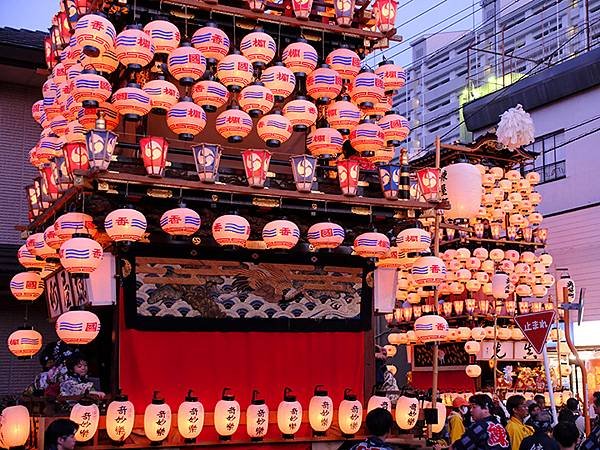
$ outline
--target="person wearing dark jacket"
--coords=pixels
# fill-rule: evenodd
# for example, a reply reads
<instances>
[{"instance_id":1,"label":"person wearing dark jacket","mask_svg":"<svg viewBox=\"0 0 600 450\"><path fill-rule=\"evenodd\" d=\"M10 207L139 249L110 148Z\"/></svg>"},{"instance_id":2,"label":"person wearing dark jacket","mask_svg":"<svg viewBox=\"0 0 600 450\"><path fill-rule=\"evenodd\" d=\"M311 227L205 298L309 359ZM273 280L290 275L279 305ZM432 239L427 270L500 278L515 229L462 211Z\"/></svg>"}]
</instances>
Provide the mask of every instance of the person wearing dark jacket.
<instances>
[{"instance_id":1,"label":"person wearing dark jacket","mask_svg":"<svg viewBox=\"0 0 600 450\"><path fill-rule=\"evenodd\" d=\"M558 416L558 422L566 422L575 423L577 418L580 414L579 413L579 402L574 398L569 398L566 403L566 404L561 410Z\"/></svg>"},{"instance_id":2,"label":"person wearing dark jacket","mask_svg":"<svg viewBox=\"0 0 600 450\"><path fill-rule=\"evenodd\" d=\"M529 425L533 427L534 431L534 434L523 439L519 448L519 450L560 450L558 443L548 435L551 430L551 416L545 411L539 413L531 418ZM537 404L534 405L539 408Z\"/></svg>"}]
</instances>

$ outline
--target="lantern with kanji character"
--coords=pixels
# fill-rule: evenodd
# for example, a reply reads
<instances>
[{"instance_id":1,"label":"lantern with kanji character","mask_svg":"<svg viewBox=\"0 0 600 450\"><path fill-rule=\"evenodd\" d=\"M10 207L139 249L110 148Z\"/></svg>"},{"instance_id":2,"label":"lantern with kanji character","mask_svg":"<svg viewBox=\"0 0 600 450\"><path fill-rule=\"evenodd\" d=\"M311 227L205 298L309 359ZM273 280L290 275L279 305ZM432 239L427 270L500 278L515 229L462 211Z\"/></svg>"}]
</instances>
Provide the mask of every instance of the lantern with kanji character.
<instances>
[{"instance_id":1,"label":"lantern with kanji character","mask_svg":"<svg viewBox=\"0 0 600 450\"><path fill-rule=\"evenodd\" d=\"M365 120L354 128L350 133L349 137L351 145L357 152L361 153L372 152L379 149L384 146L384 132L378 125L368 120Z\"/></svg>"},{"instance_id":2,"label":"lantern with kanji character","mask_svg":"<svg viewBox=\"0 0 600 450\"><path fill-rule=\"evenodd\" d=\"M359 162L354 159L346 159L344 160L338 160L337 165L339 185L343 195L348 196L355 196L357 193L359 177Z\"/></svg>"},{"instance_id":3,"label":"lantern with kanji character","mask_svg":"<svg viewBox=\"0 0 600 450\"><path fill-rule=\"evenodd\" d=\"M144 26L143 31L149 35L154 46L156 54L169 54L179 46L181 35L176 25L170 22L163 20L154 20Z\"/></svg>"},{"instance_id":4,"label":"lantern with kanji character","mask_svg":"<svg viewBox=\"0 0 600 450\"><path fill-rule=\"evenodd\" d=\"M343 227L337 224L328 222L321 222L313 225L308 229L307 236L308 241L315 249L330 248L335 248L343 243L345 236L345 232Z\"/></svg>"},{"instance_id":5,"label":"lantern with kanji character","mask_svg":"<svg viewBox=\"0 0 600 450\"><path fill-rule=\"evenodd\" d=\"M92 216L84 213L74 212L70 212L62 215L56 220L54 226L57 237L64 242L72 237L77 233L82 234L89 234L93 237L97 232L96 226L94 225Z\"/></svg>"},{"instance_id":6,"label":"lantern with kanji character","mask_svg":"<svg viewBox=\"0 0 600 450\"><path fill-rule=\"evenodd\" d=\"M297 18L303 20L308 20L311 13L312 8L313 0L292 0L292 4L294 13Z\"/></svg>"},{"instance_id":7,"label":"lantern with kanji character","mask_svg":"<svg viewBox=\"0 0 600 450\"><path fill-rule=\"evenodd\" d=\"M78 442L85 442L92 439L97 430L100 416L99 406L86 399L82 399L71 408L70 419L71 420L79 425L75 434L75 440Z\"/></svg>"},{"instance_id":8,"label":"lantern with kanji character","mask_svg":"<svg viewBox=\"0 0 600 450\"><path fill-rule=\"evenodd\" d=\"M415 427L418 418L420 409L418 399L413 397L408 397L403 395L398 398L396 405L395 418L397 424L401 430L409 430Z\"/></svg>"},{"instance_id":9,"label":"lantern with kanji character","mask_svg":"<svg viewBox=\"0 0 600 450\"><path fill-rule=\"evenodd\" d=\"M300 232L296 224L287 220L274 220L265 225L262 232L262 237L268 249L292 249L297 243L300 236Z\"/></svg>"},{"instance_id":10,"label":"lantern with kanji character","mask_svg":"<svg viewBox=\"0 0 600 450\"><path fill-rule=\"evenodd\" d=\"M118 135L106 129L106 123L103 117L99 117L96 121L96 128L87 132L86 135L86 143L88 155L88 162L90 170L106 171L111 161L117 142Z\"/></svg>"},{"instance_id":11,"label":"lantern with kanji character","mask_svg":"<svg viewBox=\"0 0 600 450\"><path fill-rule=\"evenodd\" d=\"M559 304L566 303L573 303L576 298L576 292L575 283L568 273L564 273L556 282L557 296L557 300ZM565 288L567 292L565 297Z\"/></svg>"},{"instance_id":12,"label":"lantern with kanji character","mask_svg":"<svg viewBox=\"0 0 600 450\"><path fill-rule=\"evenodd\" d=\"M375 70L374 73L383 79L385 92L390 94L402 88L406 82L406 71L400 66L395 64L390 60L383 60Z\"/></svg>"},{"instance_id":13,"label":"lantern with kanji character","mask_svg":"<svg viewBox=\"0 0 600 450\"><path fill-rule=\"evenodd\" d=\"M143 91L150 97L150 105L153 111L162 114L177 103L180 96L178 88L170 82L160 78L158 79L149 81L143 85Z\"/></svg>"},{"instance_id":14,"label":"lantern with kanji character","mask_svg":"<svg viewBox=\"0 0 600 450\"><path fill-rule=\"evenodd\" d=\"M148 175L152 177L162 177L165 169L167 157L168 146L168 142L164 137L148 136L140 139L140 149L144 166Z\"/></svg>"},{"instance_id":15,"label":"lantern with kanji character","mask_svg":"<svg viewBox=\"0 0 600 450\"><path fill-rule=\"evenodd\" d=\"M151 37L138 26L133 26L124 30L116 36L116 54L118 61L130 70L140 70L151 62L154 56L155 48Z\"/></svg>"},{"instance_id":16,"label":"lantern with kanji character","mask_svg":"<svg viewBox=\"0 0 600 450\"><path fill-rule=\"evenodd\" d=\"M334 0L334 7L336 22L339 26L344 27L350 27L352 23L353 19L355 4L355 0Z\"/></svg>"},{"instance_id":17,"label":"lantern with kanji character","mask_svg":"<svg viewBox=\"0 0 600 450\"><path fill-rule=\"evenodd\" d=\"M476 378L480 376L481 374L481 368L479 365L475 364L470 364L465 368L465 372L469 378Z\"/></svg>"},{"instance_id":18,"label":"lantern with kanji character","mask_svg":"<svg viewBox=\"0 0 600 450\"><path fill-rule=\"evenodd\" d=\"M158 395L158 391L155 391L153 397L152 402L146 407L144 415L144 432L146 436L152 443L157 444L166 439L169 433L171 426L172 415L170 406L166 404L164 399Z\"/></svg>"},{"instance_id":19,"label":"lantern with kanji character","mask_svg":"<svg viewBox=\"0 0 600 450\"><path fill-rule=\"evenodd\" d=\"M381 33L387 33L394 29L398 5L398 0L376 0L373 9L376 21L376 26Z\"/></svg>"},{"instance_id":20,"label":"lantern with kanji character","mask_svg":"<svg viewBox=\"0 0 600 450\"><path fill-rule=\"evenodd\" d=\"M62 313L57 320L55 325L56 333L61 340L68 344L80 345L87 344L95 339L99 333L100 329L100 322L97 316L93 313L89 311L79 310L75 310Z\"/></svg>"},{"instance_id":21,"label":"lantern with kanji character","mask_svg":"<svg viewBox=\"0 0 600 450\"><path fill-rule=\"evenodd\" d=\"M445 340L449 330L447 321L443 317L436 315L426 315L418 318L414 324L414 330L417 337L423 343Z\"/></svg>"},{"instance_id":22,"label":"lantern with kanji character","mask_svg":"<svg viewBox=\"0 0 600 450\"><path fill-rule=\"evenodd\" d=\"M441 187L442 199L449 201L451 208L444 211L444 217L454 219L459 218L466 219L475 218L479 211L479 206L481 202L482 188L482 179L480 171L474 165L466 163L456 163L443 168L440 176L442 183Z\"/></svg>"},{"instance_id":23,"label":"lantern with kanji character","mask_svg":"<svg viewBox=\"0 0 600 450\"><path fill-rule=\"evenodd\" d=\"M352 102L362 108L371 108L385 97L384 90L383 80L370 71L365 71L356 76L352 82L350 93Z\"/></svg>"},{"instance_id":24,"label":"lantern with kanji character","mask_svg":"<svg viewBox=\"0 0 600 450\"><path fill-rule=\"evenodd\" d=\"M87 14L79 19L76 24L74 36L77 46L83 49L83 53L92 56L97 56L109 50L113 50L115 45L116 31L112 23L104 17L96 14Z\"/></svg>"},{"instance_id":25,"label":"lantern with kanji character","mask_svg":"<svg viewBox=\"0 0 600 450\"><path fill-rule=\"evenodd\" d=\"M100 103L104 102L110 97L112 90L110 83L105 78L91 70L85 70L78 75L72 81L73 85L71 93L72 97L77 103L81 103L83 107L92 108L98 107Z\"/></svg>"},{"instance_id":26,"label":"lantern with kanji character","mask_svg":"<svg viewBox=\"0 0 600 450\"><path fill-rule=\"evenodd\" d=\"M265 402L266 400L257 398L258 391L254 390L252 396L252 400L246 411L246 420L247 432L252 441L255 442L262 441L268 430L269 420L269 409Z\"/></svg>"},{"instance_id":27,"label":"lantern with kanji character","mask_svg":"<svg viewBox=\"0 0 600 450\"><path fill-rule=\"evenodd\" d=\"M356 394L352 393L350 389L345 389L344 394L344 398L341 402L338 409L338 422L340 430L345 438L349 438L354 436L358 431L362 423L363 408L361 403L357 399Z\"/></svg>"},{"instance_id":28,"label":"lantern with kanji character","mask_svg":"<svg viewBox=\"0 0 600 450\"><path fill-rule=\"evenodd\" d=\"M378 166L378 170L381 188L385 198L389 200L394 200L398 198L398 194L400 178L400 166L393 164L382 164Z\"/></svg>"},{"instance_id":29,"label":"lantern with kanji character","mask_svg":"<svg viewBox=\"0 0 600 450\"><path fill-rule=\"evenodd\" d=\"M294 131L304 131L316 123L318 112L314 104L302 96L298 96L296 99L289 102L283 107L283 115L289 119Z\"/></svg>"},{"instance_id":30,"label":"lantern with kanji character","mask_svg":"<svg viewBox=\"0 0 600 450\"><path fill-rule=\"evenodd\" d=\"M342 87L342 78L335 70L331 69L328 65L324 64L319 68L309 74L306 79L307 92L309 96L321 103L329 103L330 100L335 98L340 94Z\"/></svg>"},{"instance_id":31,"label":"lantern with kanji character","mask_svg":"<svg viewBox=\"0 0 600 450\"><path fill-rule=\"evenodd\" d=\"M214 239L220 246L232 245L244 247L250 235L250 223L244 218L237 215L224 215L219 217L213 222L212 229L212 234Z\"/></svg>"},{"instance_id":32,"label":"lantern with kanji character","mask_svg":"<svg viewBox=\"0 0 600 450\"><path fill-rule=\"evenodd\" d=\"M360 59L357 53L347 48L342 47L334 50L328 54L325 62L334 70L341 75L344 80L349 81L354 80L359 73L361 68Z\"/></svg>"},{"instance_id":33,"label":"lantern with kanji character","mask_svg":"<svg viewBox=\"0 0 600 450\"><path fill-rule=\"evenodd\" d=\"M45 240L46 245L53 249L58 250L64 241L57 236L56 231L53 224L46 228L43 234L44 242Z\"/></svg>"},{"instance_id":34,"label":"lantern with kanji character","mask_svg":"<svg viewBox=\"0 0 600 450\"><path fill-rule=\"evenodd\" d=\"M122 208L110 212L106 217L104 223L105 231L112 240L116 242L134 242L140 240L143 236L147 227L147 222L145 216L140 212L136 210L127 208Z\"/></svg>"},{"instance_id":35,"label":"lantern with kanji character","mask_svg":"<svg viewBox=\"0 0 600 450\"><path fill-rule=\"evenodd\" d=\"M242 157L245 171L249 186L260 188L264 187L271 157L271 153L267 150L257 150L249 149L242 152Z\"/></svg>"},{"instance_id":36,"label":"lantern with kanji character","mask_svg":"<svg viewBox=\"0 0 600 450\"><path fill-rule=\"evenodd\" d=\"M333 416L333 403L326 390L321 387L323 386L317 386L314 391L314 395L311 399L309 403L308 413L310 426L313 430L315 436L324 436L332 424Z\"/></svg>"},{"instance_id":37,"label":"lantern with kanji character","mask_svg":"<svg viewBox=\"0 0 600 450\"><path fill-rule=\"evenodd\" d=\"M190 390L185 398L185 401L181 403L178 409L177 419L178 421L178 430L180 434L185 440L186 443L194 442L202 430L204 423L204 408L202 403L198 401L198 397L192 395L192 391Z\"/></svg>"},{"instance_id":38,"label":"lantern with kanji character","mask_svg":"<svg viewBox=\"0 0 600 450\"><path fill-rule=\"evenodd\" d=\"M41 118L43 111L43 100L37 100L32 106L32 116L34 119L38 124L41 122Z\"/></svg>"},{"instance_id":39,"label":"lantern with kanji character","mask_svg":"<svg viewBox=\"0 0 600 450\"><path fill-rule=\"evenodd\" d=\"M214 183L218 176L218 171L222 150L219 145L202 143L198 145L192 146L192 151L198 175L200 181L206 183Z\"/></svg>"},{"instance_id":40,"label":"lantern with kanji character","mask_svg":"<svg viewBox=\"0 0 600 450\"><path fill-rule=\"evenodd\" d=\"M119 89L113 94L112 100L112 104L119 114L124 116L125 120L136 121L140 120L142 116L147 115L151 109L151 103L150 96L140 88L138 84L134 83L129 83L127 86Z\"/></svg>"},{"instance_id":41,"label":"lantern with kanji character","mask_svg":"<svg viewBox=\"0 0 600 450\"><path fill-rule=\"evenodd\" d=\"M213 112L226 104L229 98L229 93L225 87L222 84L215 81L207 80L202 80L195 84L192 89L192 97L195 103L203 107L204 110L208 112Z\"/></svg>"},{"instance_id":42,"label":"lantern with kanji character","mask_svg":"<svg viewBox=\"0 0 600 450\"><path fill-rule=\"evenodd\" d=\"M64 116L59 114L54 117L50 122L50 128L54 134L58 136L58 137L62 137L65 133L67 129L68 123Z\"/></svg>"},{"instance_id":43,"label":"lantern with kanji character","mask_svg":"<svg viewBox=\"0 0 600 450\"><path fill-rule=\"evenodd\" d=\"M274 113L263 116L257 123L257 134L265 142L268 147L278 147L289 139L293 131L291 123L289 119L282 115L280 111L275 111Z\"/></svg>"},{"instance_id":44,"label":"lantern with kanji character","mask_svg":"<svg viewBox=\"0 0 600 450\"><path fill-rule=\"evenodd\" d=\"M70 144L83 145L85 144L85 134L87 130L81 125L76 118L71 119L71 121L68 125L64 137L66 145ZM66 151L64 146L62 151Z\"/></svg>"},{"instance_id":45,"label":"lantern with kanji character","mask_svg":"<svg viewBox=\"0 0 600 450\"><path fill-rule=\"evenodd\" d=\"M28 249L24 243L19 249L17 253L17 257L20 264L27 269L34 269L42 267L43 262L38 260Z\"/></svg>"},{"instance_id":46,"label":"lantern with kanji character","mask_svg":"<svg viewBox=\"0 0 600 450\"><path fill-rule=\"evenodd\" d=\"M83 278L89 276L100 264L102 260L103 254L102 246L94 240L86 237L73 237L62 244L60 248L59 255L62 266L71 274L80 276Z\"/></svg>"},{"instance_id":47,"label":"lantern with kanji character","mask_svg":"<svg viewBox=\"0 0 600 450\"><path fill-rule=\"evenodd\" d=\"M24 406L20 405L10 406L3 409L0 415L0 445L4 448L15 448L25 446L30 434L30 417L28 409Z\"/></svg>"},{"instance_id":48,"label":"lantern with kanji character","mask_svg":"<svg viewBox=\"0 0 600 450\"><path fill-rule=\"evenodd\" d=\"M277 411L277 419L278 427L284 439L293 439L294 435L300 428L302 420L302 413L303 411L302 406L295 396L290 388L286 387L284 390L284 394L283 401L279 403Z\"/></svg>"},{"instance_id":49,"label":"lantern with kanji character","mask_svg":"<svg viewBox=\"0 0 600 450\"><path fill-rule=\"evenodd\" d=\"M238 53L235 53L228 55L217 64L217 76L220 82L228 88L232 92L238 92L252 81L254 74L254 70L251 62L244 56Z\"/></svg>"},{"instance_id":50,"label":"lantern with kanji character","mask_svg":"<svg viewBox=\"0 0 600 450\"><path fill-rule=\"evenodd\" d=\"M392 408L391 402L384 394L384 392L375 392L375 394L370 397L367 403L367 414L374 409L378 408L382 408L388 410L391 414Z\"/></svg>"},{"instance_id":51,"label":"lantern with kanji character","mask_svg":"<svg viewBox=\"0 0 600 450\"><path fill-rule=\"evenodd\" d=\"M230 45L230 41L227 35L223 31L219 29L212 23L208 23L207 26L198 29L194 34L191 40L192 45L197 49L201 51L209 63L213 64L223 59L228 54Z\"/></svg>"},{"instance_id":52,"label":"lantern with kanji character","mask_svg":"<svg viewBox=\"0 0 600 450\"><path fill-rule=\"evenodd\" d=\"M22 328L24 329L19 329L10 334L7 341L9 351L20 359L27 359L32 357L42 348L42 335L32 328Z\"/></svg>"},{"instance_id":53,"label":"lantern with kanji character","mask_svg":"<svg viewBox=\"0 0 600 450\"><path fill-rule=\"evenodd\" d=\"M240 47L241 52L255 67L264 67L272 61L276 52L276 45L274 39L260 29L248 34L241 40Z\"/></svg>"},{"instance_id":54,"label":"lantern with kanji character","mask_svg":"<svg viewBox=\"0 0 600 450\"><path fill-rule=\"evenodd\" d=\"M108 405L106 413L106 430L110 439L115 442L124 442L130 435L133 429L135 417L135 409L133 403L129 401L127 396L119 393L112 402Z\"/></svg>"},{"instance_id":55,"label":"lantern with kanji character","mask_svg":"<svg viewBox=\"0 0 600 450\"><path fill-rule=\"evenodd\" d=\"M201 221L199 214L193 210L185 207L181 207L166 211L161 217L160 222L161 228L168 234L176 236L189 236L197 232L200 227Z\"/></svg>"},{"instance_id":56,"label":"lantern with kanji character","mask_svg":"<svg viewBox=\"0 0 600 450\"><path fill-rule=\"evenodd\" d=\"M203 108L193 102L190 97L183 97L181 101L170 108L167 113L167 124L170 130L179 136L179 139L189 141L193 140L194 136L198 134L205 128L206 122L206 114Z\"/></svg>"},{"instance_id":57,"label":"lantern with kanji character","mask_svg":"<svg viewBox=\"0 0 600 450\"><path fill-rule=\"evenodd\" d=\"M274 94L260 82L256 82L242 89L238 97L239 106L252 117L258 117L269 112L273 108L274 102Z\"/></svg>"},{"instance_id":58,"label":"lantern with kanji character","mask_svg":"<svg viewBox=\"0 0 600 450\"><path fill-rule=\"evenodd\" d=\"M419 253L427 251L431 244L431 235L425 230L418 228L409 228L400 232L397 236L396 243L400 250L400 251L408 253Z\"/></svg>"},{"instance_id":59,"label":"lantern with kanji character","mask_svg":"<svg viewBox=\"0 0 600 450\"><path fill-rule=\"evenodd\" d=\"M444 263L440 258L433 256L424 256L417 259L413 264L411 270L412 280L415 285L425 287L437 287L445 280L447 271Z\"/></svg>"},{"instance_id":60,"label":"lantern with kanji character","mask_svg":"<svg viewBox=\"0 0 600 450\"><path fill-rule=\"evenodd\" d=\"M307 148L312 155L317 157L330 156L334 157L341 153L344 141L344 140L340 132L333 128L324 127L322 128L317 128L309 134L306 140L306 144Z\"/></svg>"},{"instance_id":61,"label":"lantern with kanji character","mask_svg":"<svg viewBox=\"0 0 600 450\"><path fill-rule=\"evenodd\" d=\"M296 78L293 72L280 62L276 62L275 65L268 67L262 73L260 81L274 94L276 101L282 101L294 91L296 82Z\"/></svg>"},{"instance_id":62,"label":"lantern with kanji character","mask_svg":"<svg viewBox=\"0 0 600 450\"><path fill-rule=\"evenodd\" d=\"M330 127L336 129L343 134L349 134L352 129L357 126L360 120L361 113L356 105L346 100L338 100L327 107L327 120Z\"/></svg>"},{"instance_id":63,"label":"lantern with kanji character","mask_svg":"<svg viewBox=\"0 0 600 450\"><path fill-rule=\"evenodd\" d=\"M297 76L303 77L311 73L316 68L318 60L318 55L315 49L303 39L302 39L297 42L289 44L284 50L282 56L282 60L286 67L292 71Z\"/></svg>"},{"instance_id":64,"label":"lantern with kanji character","mask_svg":"<svg viewBox=\"0 0 600 450\"><path fill-rule=\"evenodd\" d=\"M28 271L19 273L12 277L10 284L10 291L17 300L32 301L40 297L44 290L44 282L41 277L37 272Z\"/></svg>"},{"instance_id":65,"label":"lantern with kanji character","mask_svg":"<svg viewBox=\"0 0 600 450\"><path fill-rule=\"evenodd\" d=\"M50 258L57 258L56 248L49 246L46 242L44 237L44 233L35 233L30 235L26 242L27 247L33 255L43 260Z\"/></svg>"},{"instance_id":66,"label":"lantern with kanji character","mask_svg":"<svg viewBox=\"0 0 600 450\"><path fill-rule=\"evenodd\" d=\"M214 427L221 440L230 440L232 435L236 432L240 421L240 404L235 400L235 396L231 393L229 388L224 388L221 399L215 404L213 419L214 417Z\"/></svg>"},{"instance_id":67,"label":"lantern with kanji character","mask_svg":"<svg viewBox=\"0 0 600 450\"><path fill-rule=\"evenodd\" d=\"M239 109L238 105L235 105L224 111L216 118L215 125L217 132L231 143L236 143L240 142L251 132L253 124L251 117L245 112Z\"/></svg>"},{"instance_id":68,"label":"lantern with kanji character","mask_svg":"<svg viewBox=\"0 0 600 450\"><path fill-rule=\"evenodd\" d=\"M388 111L377 123L383 131L385 142L387 146L398 146L401 142L407 138L410 131L409 122L402 116L392 111Z\"/></svg>"},{"instance_id":69,"label":"lantern with kanji character","mask_svg":"<svg viewBox=\"0 0 600 450\"><path fill-rule=\"evenodd\" d=\"M206 70L206 61L201 51L193 47L189 43L185 43L181 46L170 52L167 62L168 72L183 85L191 85L196 81L201 78Z\"/></svg>"},{"instance_id":70,"label":"lantern with kanji character","mask_svg":"<svg viewBox=\"0 0 600 450\"><path fill-rule=\"evenodd\" d=\"M384 234L375 232L366 232L368 233L363 233L357 236L353 244L353 251L360 256L367 258L372 257L379 258L384 256L389 252L390 246L390 241Z\"/></svg>"},{"instance_id":71,"label":"lantern with kanji character","mask_svg":"<svg viewBox=\"0 0 600 450\"><path fill-rule=\"evenodd\" d=\"M311 192L313 181L315 176L316 162L316 158L309 155L297 155L290 157L290 160L292 168L292 172L296 186L296 189L300 192Z\"/></svg>"}]
</instances>

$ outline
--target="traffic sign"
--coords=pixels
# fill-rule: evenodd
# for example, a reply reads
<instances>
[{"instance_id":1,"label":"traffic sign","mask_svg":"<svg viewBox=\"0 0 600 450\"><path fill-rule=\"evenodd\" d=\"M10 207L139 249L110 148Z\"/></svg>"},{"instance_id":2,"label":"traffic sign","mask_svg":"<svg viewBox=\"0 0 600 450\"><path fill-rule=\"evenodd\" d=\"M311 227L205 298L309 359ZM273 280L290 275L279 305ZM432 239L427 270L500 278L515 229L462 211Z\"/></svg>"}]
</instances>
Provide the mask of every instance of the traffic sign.
<instances>
[{"instance_id":1,"label":"traffic sign","mask_svg":"<svg viewBox=\"0 0 600 450\"><path fill-rule=\"evenodd\" d=\"M515 321L527 339L536 351L538 353L542 353L550 329L554 323L555 311L551 310L517 316L514 317Z\"/></svg>"}]
</instances>

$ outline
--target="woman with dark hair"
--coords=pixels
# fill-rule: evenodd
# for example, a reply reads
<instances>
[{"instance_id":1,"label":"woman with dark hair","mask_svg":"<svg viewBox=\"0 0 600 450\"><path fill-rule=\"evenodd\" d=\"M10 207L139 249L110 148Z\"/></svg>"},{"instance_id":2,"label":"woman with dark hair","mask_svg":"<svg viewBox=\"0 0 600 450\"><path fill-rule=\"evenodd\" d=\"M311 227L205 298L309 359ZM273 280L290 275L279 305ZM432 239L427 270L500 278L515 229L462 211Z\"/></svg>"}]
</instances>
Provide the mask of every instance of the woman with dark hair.
<instances>
[{"instance_id":1,"label":"woman with dark hair","mask_svg":"<svg viewBox=\"0 0 600 450\"><path fill-rule=\"evenodd\" d=\"M78 424L68 419L61 419L56 420L49 425L45 432L45 439L44 446L45 450L70 450L74 449L76 444L75 435L78 429Z\"/></svg>"}]
</instances>

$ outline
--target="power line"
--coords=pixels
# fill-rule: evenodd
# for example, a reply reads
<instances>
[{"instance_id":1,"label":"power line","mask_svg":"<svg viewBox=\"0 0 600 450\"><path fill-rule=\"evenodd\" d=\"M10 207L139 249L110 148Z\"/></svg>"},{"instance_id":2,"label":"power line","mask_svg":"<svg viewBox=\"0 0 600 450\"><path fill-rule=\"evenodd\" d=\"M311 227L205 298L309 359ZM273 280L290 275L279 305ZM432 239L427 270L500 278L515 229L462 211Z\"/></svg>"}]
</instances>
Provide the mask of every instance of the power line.
<instances>
[{"instance_id":1,"label":"power line","mask_svg":"<svg viewBox=\"0 0 600 450\"><path fill-rule=\"evenodd\" d=\"M430 12L436 8L447 2L449 0L443 0L426 10L413 17L409 20L397 26L396 28L400 28Z\"/></svg>"}]
</instances>

